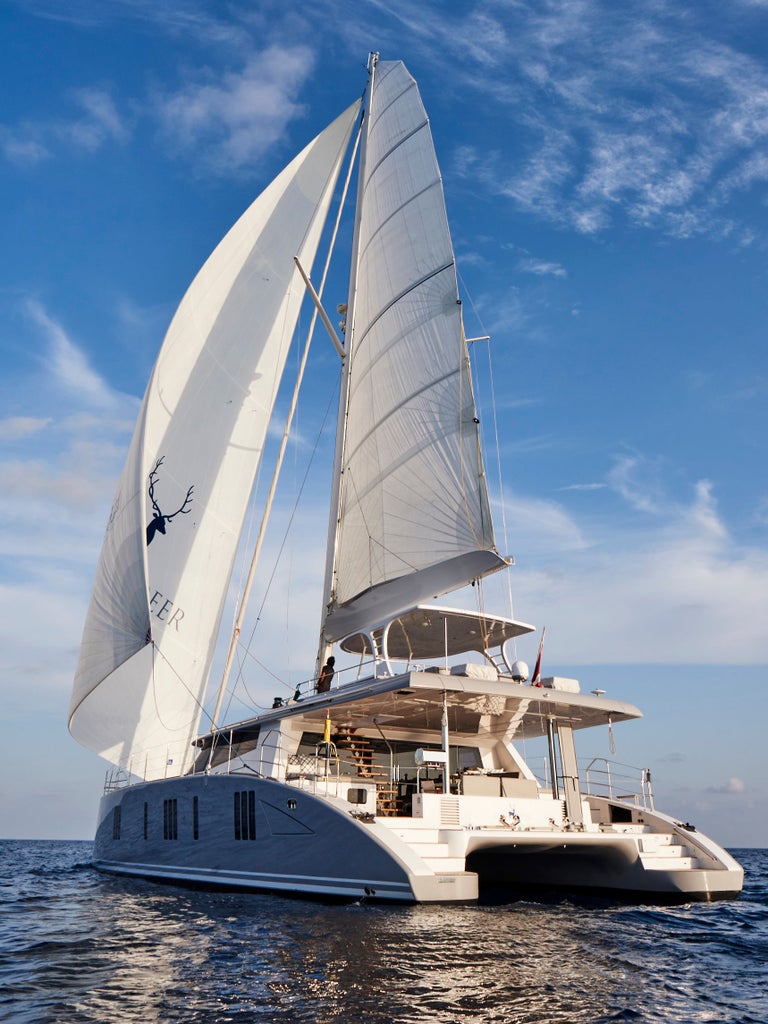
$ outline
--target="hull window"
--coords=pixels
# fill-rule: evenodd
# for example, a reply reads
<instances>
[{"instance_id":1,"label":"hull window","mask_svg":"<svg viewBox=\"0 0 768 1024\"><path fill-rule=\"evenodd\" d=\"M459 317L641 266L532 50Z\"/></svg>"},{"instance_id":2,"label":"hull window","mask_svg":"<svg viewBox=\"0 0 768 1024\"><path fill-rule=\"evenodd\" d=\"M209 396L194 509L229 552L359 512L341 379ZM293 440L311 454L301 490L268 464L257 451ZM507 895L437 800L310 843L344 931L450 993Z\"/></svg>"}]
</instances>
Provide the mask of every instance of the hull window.
<instances>
[{"instance_id":1,"label":"hull window","mask_svg":"<svg viewBox=\"0 0 768 1024\"><path fill-rule=\"evenodd\" d=\"M143 837L146 841L148 837L148 803L144 801L143 808Z\"/></svg>"},{"instance_id":2,"label":"hull window","mask_svg":"<svg viewBox=\"0 0 768 1024\"><path fill-rule=\"evenodd\" d=\"M236 840L252 840L256 839L255 814L255 790L234 792L234 836Z\"/></svg>"},{"instance_id":3,"label":"hull window","mask_svg":"<svg viewBox=\"0 0 768 1024\"><path fill-rule=\"evenodd\" d=\"M177 799L170 799L164 800L164 839L169 840L178 840L178 828Z\"/></svg>"},{"instance_id":4,"label":"hull window","mask_svg":"<svg viewBox=\"0 0 768 1024\"><path fill-rule=\"evenodd\" d=\"M113 840L119 840L121 832L121 806L116 806L113 811Z\"/></svg>"},{"instance_id":5,"label":"hull window","mask_svg":"<svg viewBox=\"0 0 768 1024\"><path fill-rule=\"evenodd\" d=\"M199 840L199 806L198 797L194 795L193 800L193 840Z\"/></svg>"}]
</instances>

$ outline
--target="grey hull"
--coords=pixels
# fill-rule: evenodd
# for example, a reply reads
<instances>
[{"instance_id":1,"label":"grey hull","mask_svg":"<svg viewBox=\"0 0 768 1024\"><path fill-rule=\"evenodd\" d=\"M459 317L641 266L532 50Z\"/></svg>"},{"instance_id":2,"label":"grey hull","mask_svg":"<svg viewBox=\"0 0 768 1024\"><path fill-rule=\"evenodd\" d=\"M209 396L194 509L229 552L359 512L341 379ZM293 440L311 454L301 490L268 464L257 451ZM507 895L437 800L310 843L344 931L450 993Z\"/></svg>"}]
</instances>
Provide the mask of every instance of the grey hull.
<instances>
[{"instance_id":1,"label":"grey hull","mask_svg":"<svg viewBox=\"0 0 768 1024\"><path fill-rule=\"evenodd\" d=\"M414 898L407 871L346 809L275 781L232 775L211 775L152 782L110 792L102 798L95 844L94 866L113 872L166 880L264 890L305 892L350 898L369 897L410 900Z\"/></svg>"}]
</instances>

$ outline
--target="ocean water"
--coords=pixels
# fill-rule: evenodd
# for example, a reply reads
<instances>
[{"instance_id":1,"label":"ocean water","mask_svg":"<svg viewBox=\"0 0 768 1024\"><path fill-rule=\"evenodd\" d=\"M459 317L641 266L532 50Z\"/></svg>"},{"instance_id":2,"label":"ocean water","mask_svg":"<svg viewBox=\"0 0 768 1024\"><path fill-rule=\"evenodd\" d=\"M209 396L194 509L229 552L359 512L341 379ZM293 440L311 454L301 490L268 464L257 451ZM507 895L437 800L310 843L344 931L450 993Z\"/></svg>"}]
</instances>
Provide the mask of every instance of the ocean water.
<instances>
[{"instance_id":1,"label":"ocean water","mask_svg":"<svg viewBox=\"0 0 768 1024\"><path fill-rule=\"evenodd\" d=\"M370 1022L374 1024L442 1024L488 1022L511 1024L646 1022L761 1024L768 1022L768 850L734 851L748 873L740 900L670 907L630 906L608 901L564 899L469 906L330 905L297 898L196 891L99 874L89 866L91 843L1 841L0 846L0 1021L18 1024L118 1024L260 1022Z\"/></svg>"}]
</instances>

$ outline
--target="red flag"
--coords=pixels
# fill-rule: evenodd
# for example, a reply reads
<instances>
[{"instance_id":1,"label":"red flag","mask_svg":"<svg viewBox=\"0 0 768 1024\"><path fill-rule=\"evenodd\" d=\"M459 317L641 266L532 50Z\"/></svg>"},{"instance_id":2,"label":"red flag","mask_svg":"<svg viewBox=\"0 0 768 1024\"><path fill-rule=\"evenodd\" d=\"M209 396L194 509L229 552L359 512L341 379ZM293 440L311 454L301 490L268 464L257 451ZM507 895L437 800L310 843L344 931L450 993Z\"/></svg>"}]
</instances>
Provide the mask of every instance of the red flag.
<instances>
[{"instance_id":1,"label":"red flag","mask_svg":"<svg viewBox=\"0 0 768 1024\"><path fill-rule=\"evenodd\" d=\"M535 666L533 675L531 679L531 685L542 687L542 685L540 678L542 657L546 627L543 627L541 639L538 652L537 660Z\"/></svg>"}]
</instances>

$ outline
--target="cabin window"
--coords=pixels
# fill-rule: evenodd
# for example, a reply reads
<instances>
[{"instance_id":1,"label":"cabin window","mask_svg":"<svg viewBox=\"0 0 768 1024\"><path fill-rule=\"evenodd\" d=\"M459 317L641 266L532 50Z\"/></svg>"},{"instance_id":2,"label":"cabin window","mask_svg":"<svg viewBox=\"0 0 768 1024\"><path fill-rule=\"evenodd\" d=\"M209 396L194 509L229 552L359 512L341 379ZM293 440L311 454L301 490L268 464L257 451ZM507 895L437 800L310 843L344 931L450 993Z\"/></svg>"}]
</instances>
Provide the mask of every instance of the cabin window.
<instances>
[{"instance_id":1,"label":"cabin window","mask_svg":"<svg viewBox=\"0 0 768 1024\"><path fill-rule=\"evenodd\" d=\"M367 790L363 788L349 788L347 794L347 801L353 804L361 805L367 803Z\"/></svg>"},{"instance_id":2,"label":"cabin window","mask_svg":"<svg viewBox=\"0 0 768 1024\"><path fill-rule=\"evenodd\" d=\"M633 819L631 808L610 804L610 823L631 823Z\"/></svg>"},{"instance_id":3,"label":"cabin window","mask_svg":"<svg viewBox=\"0 0 768 1024\"><path fill-rule=\"evenodd\" d=\"M148 803L144 801L143 810L143 837L146 841L148 837Z\"/></svg>"},{"instance_id":4,"label":"cabin window","mask_svg":"<svg viewBox=\"0 0 768 1024\"><path fill-rule=\"evenodd\" d=\"M116 806L113 810L113 840L119 840L121 837L121 806Z\"/></svg>"},{"instance_id":5,"label":"cabin window","mask_svg":"<svg viewBox=\"0 0 768 1024\"><path fill-rule=\"evenodd\" d=\"M198 796L193 796L193 839L198 841L199 837L199 807Z\"/></svg>"},{"instance_id":6,"label":"cabin window","mask_svg":"<svg viewBox=\"0 0 768 1024\"><path fill-rule=\"evenodd\" d=\"M169 840L178 840L178 828L177 799L170 799L164 800L164 839Z\"/></svg>"},{"instance_id":7,"label":"cabin window","mask_svg":"<svg viewBox=\"0 0 768 1024\"><path fill-rule=\"evenodd\" d=\"M255 791L254 790L234 792L234 836L236 840L254 840L256 836L255 811Z\"/></svg>"}]
</instances>

